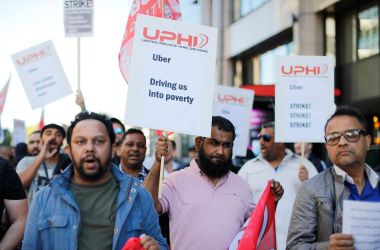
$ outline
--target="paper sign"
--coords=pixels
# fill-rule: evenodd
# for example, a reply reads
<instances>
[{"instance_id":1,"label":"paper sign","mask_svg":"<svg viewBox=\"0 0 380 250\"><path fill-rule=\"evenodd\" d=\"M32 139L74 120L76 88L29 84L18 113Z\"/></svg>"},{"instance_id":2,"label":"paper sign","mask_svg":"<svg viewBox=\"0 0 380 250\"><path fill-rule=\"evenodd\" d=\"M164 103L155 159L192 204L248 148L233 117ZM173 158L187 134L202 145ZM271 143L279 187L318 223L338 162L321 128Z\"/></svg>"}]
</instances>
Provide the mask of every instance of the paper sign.
<instances>
[{"instance_id":1,"label":"paper sign","mask_svg":"<svg viewBox=\"0 0 380 250\"><path fill-rule=\"evenodd\" d=\"M16 146L18 143L27 141L26 140L26 129L25 122L22 120L14 119L14 125L12 139L12 146Z\"/></svg>"},{"instance_id":2,"label":"paper sign","mask_svg":"<svg viewBox=\"0 0 380 250\"><path fill-rule=\"evenodd\" d=\"M335 109L334 98L334 66L332 57L318 56L282 56L276 58L276 75L275 98L275 142L324 142L324 126L327 120Z\"/></svg>"},{"instance_id":3,"label":"paper sign","mask_svg":"<svg viewBox=\"0 0 380 250\"><path fill-rule=\"evenodd\" d=\"M27 96L33 109L38 108L71 94L72 92L71 88L55 50L53 43L48 41L30 48L15 54L12 57L15 67L22 82Z\"/></svg>"},{"instance_id":4,"label":"paper sign","mask_svg":"<svg viewBox=\"0 0 380 250\"><path fill-rule=\"evenodd\" d=\"M143 15L138 15L135 27L135 32L130 78L128 89L126 112L126 124L135 126L209 137L211 133L211 123L215 78L217 32L215 28L184 23L176 21Z\"/></svg>"},{"instance_id":5,"label":"paper sign","mask_svg":"<svg viewBox=\"0 0 380 250\"><path fill-rule=\"evenodd\" d=\"M249 123L250 115L252 108L254 96L254 92L250 90L241 89L232 87L222 86L217 86L214 98L213 115L221 116L226 118L232 122L235 128L236 137L234 142L233 153L234 156L246 156L247 148L249 144Z\"/></svg>"},{"instance_id":6,"label":"paper sign","mask_svg":"<svg viewBox=\"0 0 380 250\"><path fill-rule=\"evenodd\" d=\"M93 4L94 4L93 0L64 0L64 17L65 33L66 37L73 37L92 36L93 32Z\"/></svg>"},{"instance_id":7,"label":"paper sign","mask_svg":"<svg viewBox=\"0 0 380 250\"><path fill-rule=\"evenodd\" d=\"M362 250L376 249L380 249L380 202L367 202L357 201L343 200L343 217L342 232L346 234L350 234L354 236L355 244L355 249Z\"/></svg>"}]
</instances>

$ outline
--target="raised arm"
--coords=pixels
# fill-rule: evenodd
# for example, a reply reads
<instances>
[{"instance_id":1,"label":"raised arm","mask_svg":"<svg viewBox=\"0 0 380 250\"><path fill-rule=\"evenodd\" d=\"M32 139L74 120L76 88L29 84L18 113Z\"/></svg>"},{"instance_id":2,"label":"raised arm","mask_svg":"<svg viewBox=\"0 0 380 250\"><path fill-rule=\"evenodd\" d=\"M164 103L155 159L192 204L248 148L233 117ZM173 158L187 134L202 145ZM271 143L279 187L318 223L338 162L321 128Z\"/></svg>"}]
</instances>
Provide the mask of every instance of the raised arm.
<instances>
[{"instance_id":1,"label":"raised arm","mask_svg":"<svg viewBox=\"0 0 380 250\"><path fill-rule=\"evenodd\" d=\"M160 174L160 167L161 157L164 156L168 155L169 147L168 139L161 135L156 143L155 162L154 162L150 171L143 184L143 185L151 194L153 198L154 204L158 214L161 214L163 209L162 208L161 204L158 200L158 190Z\"/></svg>"}]
</instances>

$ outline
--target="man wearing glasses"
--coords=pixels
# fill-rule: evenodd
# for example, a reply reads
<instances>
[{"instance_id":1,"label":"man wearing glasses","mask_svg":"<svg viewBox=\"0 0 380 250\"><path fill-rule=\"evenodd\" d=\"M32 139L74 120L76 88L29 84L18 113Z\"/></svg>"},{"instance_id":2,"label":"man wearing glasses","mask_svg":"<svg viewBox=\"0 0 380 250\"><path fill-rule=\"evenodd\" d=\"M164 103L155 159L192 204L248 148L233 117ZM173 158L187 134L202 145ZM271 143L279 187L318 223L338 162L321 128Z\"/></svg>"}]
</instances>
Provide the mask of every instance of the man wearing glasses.
<instances>
[{"instance_id":1,"label":"man wearing glasses","mask_svg":"<svg viewBox=\"0 0 380 250\"><path fill-rule=\"evenodd\" d=\"M276 211L276 235L277 249L281 250L285 248L287 235L293 204L297 193L303 181L313 176L317 175L317 171L312 163L306 159L302 160L299 156L295 154L290 150L286 148L284 143L275 143L274 139L275 135L274 122L263 124L258 137L260 144L260 152L259 156L245 163L237 175L242 177L249 183L253 196L253 201L257 204L264 190L269 179L274 179L282 184L285 191L283 198L278 203Z\"/></svg>"},{"instance_id":2,"label":"man wearing glasses","mask_svg":"<svg viewBox=\"0 0 380 250\"><path fill-rule=\"evenodd\" d=\"M112 153L112 161L115 165L119 165L120 163L120 150L125 131L125 127L124 125L119 119L112 117L110 120L112 124L114 130L115 136L116 134L115 141L115 148Z\"/></svg>"},{"instance_id":3,"label":"man wearing glasses","mask_svg":"<svg viewBox=\"0 0 380 250\"><path fill-rule=\"evenodd\" d=\"M316 177L304 183L299 192L296 199L291 220L288 237L287 244L288 249L354 249L354 241L352 235L342 234L342 218L343 200L351 200L380 202L379 176L365 162L365 158L371 142L371 137L367 133L367 125L366 120L361 112L351 107L346 106L338 107L335 112L328 120L325 126L325 146L329 156L334 166L326 170Z\"/></svg>"}]
</instances>

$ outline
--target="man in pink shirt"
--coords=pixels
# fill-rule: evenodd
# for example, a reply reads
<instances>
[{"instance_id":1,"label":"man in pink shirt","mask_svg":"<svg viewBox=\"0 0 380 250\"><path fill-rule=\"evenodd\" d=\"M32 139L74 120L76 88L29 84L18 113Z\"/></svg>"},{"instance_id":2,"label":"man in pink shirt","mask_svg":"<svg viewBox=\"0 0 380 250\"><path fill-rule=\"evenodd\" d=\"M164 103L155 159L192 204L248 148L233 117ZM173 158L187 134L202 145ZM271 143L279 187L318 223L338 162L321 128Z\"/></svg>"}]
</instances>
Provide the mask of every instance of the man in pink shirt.
<instances>
[{"instance_id":1,"label":"man in pink shirt","mask_svg":"<svg viewBox=\"0 0 380 250\"><path fill-rule=\"evenodd\" d=\"M212 120L211 138L196 137L195 146L199 155L197 159L192 160L189 167L171 174L165 178L162 187L162 197L158 199L159 170L161 156L166 156L169 150L167 137L160 137L156 144L156 159L144 185L152 194L157 212L161 214L167 212L169 216L171 249L203 249L214 250L227 249L234 236L238 233L255 206L252 201L252 195L249 185L240 177L230 171L233 143L235 136L234 127L230 121L217 115ZM272 181L272 189L276 202L282 197L283 189L279 182Z\"/></svg>"}]
</instances>

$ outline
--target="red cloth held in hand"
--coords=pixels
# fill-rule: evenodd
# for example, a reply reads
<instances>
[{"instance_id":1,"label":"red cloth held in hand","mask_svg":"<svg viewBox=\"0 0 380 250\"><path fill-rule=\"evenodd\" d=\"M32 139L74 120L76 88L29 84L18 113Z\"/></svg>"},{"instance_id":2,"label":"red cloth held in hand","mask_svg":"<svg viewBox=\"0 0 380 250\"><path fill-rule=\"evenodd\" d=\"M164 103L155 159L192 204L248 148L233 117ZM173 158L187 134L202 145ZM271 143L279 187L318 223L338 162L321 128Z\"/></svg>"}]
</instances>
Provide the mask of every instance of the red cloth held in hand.
<instances>
[{"instance_id":1,"label":"red cloth held in hand","mask_svg":"<svg viewBox=\"0 0 380 250\"><path fill-rule=\"evenodd\" d=\"M144 250L144 249L141 244L141 239L138 237L132 237L131 239L130 237L122 249L123 250Z\"/></svg>"}]
</instances>

